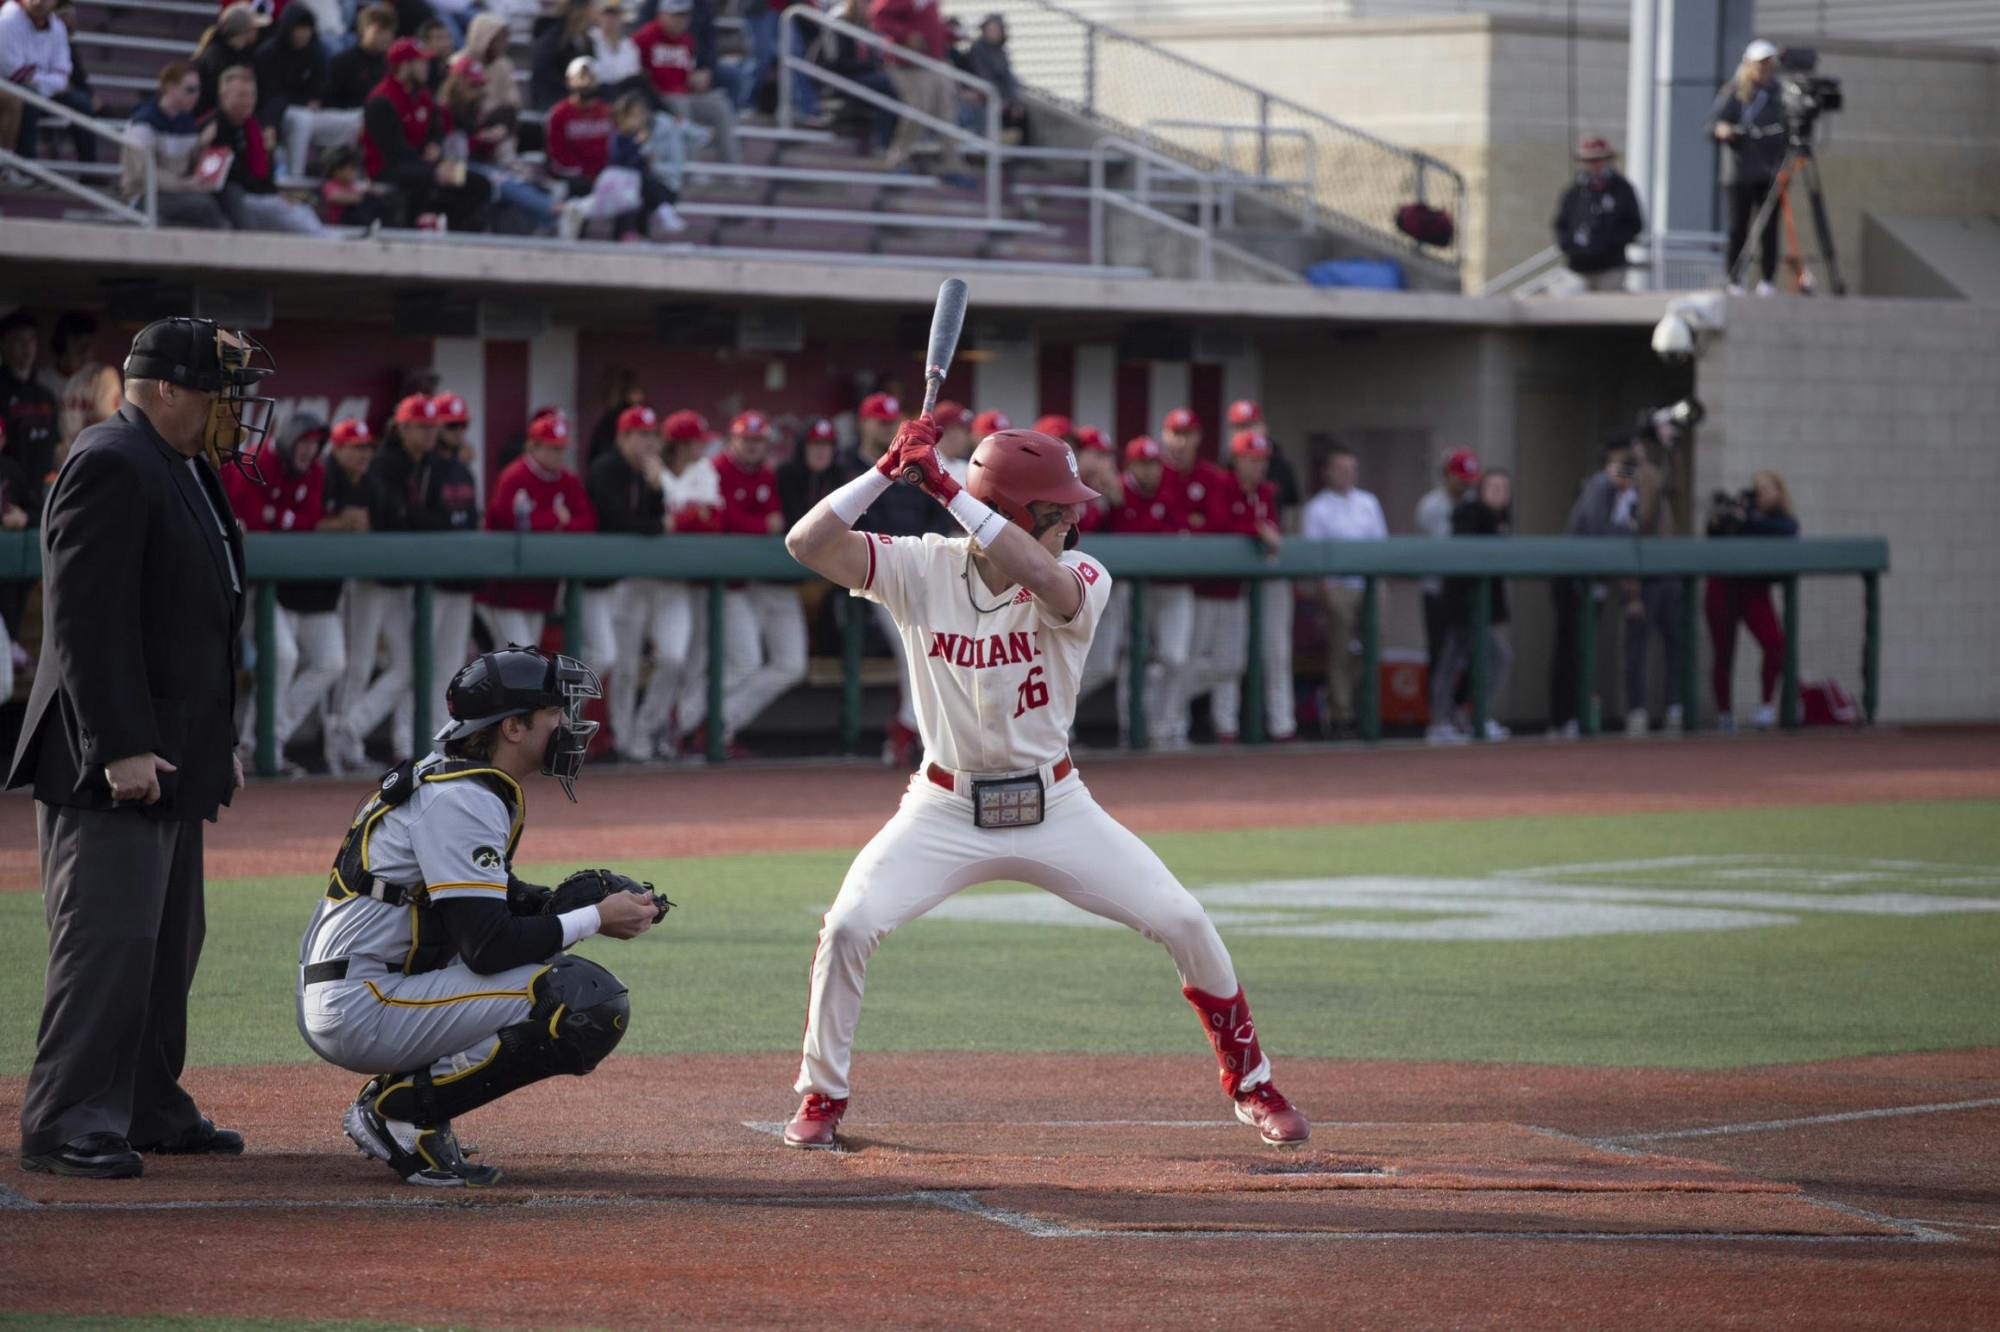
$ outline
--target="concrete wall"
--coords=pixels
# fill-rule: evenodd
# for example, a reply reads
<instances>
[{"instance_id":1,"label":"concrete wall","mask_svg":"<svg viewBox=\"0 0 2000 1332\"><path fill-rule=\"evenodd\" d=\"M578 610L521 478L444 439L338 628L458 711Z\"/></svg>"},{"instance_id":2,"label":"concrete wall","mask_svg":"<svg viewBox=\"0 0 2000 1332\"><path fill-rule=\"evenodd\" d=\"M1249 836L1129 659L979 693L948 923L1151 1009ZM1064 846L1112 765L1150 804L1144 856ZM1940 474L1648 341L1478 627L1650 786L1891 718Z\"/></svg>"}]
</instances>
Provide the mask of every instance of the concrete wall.
<instances>
[{"instance_id":1,"label":"concrete wall","mask_svg":"<svg viewBox=\"0 0 2000 1332\"><path fill-rule=\"evenodd\" d=\"M1808 534L1882 534L1891 544L1892 575L1884 582L1883 717L1908 721L2000 719L2000 525L2000 452L1992 443L2000 413L2000 307L1953 302L1862 300L1806 302L1732 301L1727 334L1703 357L1701 392L1711 411L1696 458L1697 494L1748 485L1755 470L1772 467L1783 475ZM1806 675L1833 675L1859 697L1862 603L1858 580L1808 580L1803 588L1801 660ZM1738 698L1753 698L1754 651L1736 672Z\"/></svg>"},{"instance_id":2,"label":"concrete wall","mask_svg":"<svg viewBox=\"0 0 2000 1332\"><path fill-rule=\"evenodd\" d=\"M1247 18L1138 28L1139 32L1184 55L1255 80L1279 95L1446 161L1465 174L1471 196L1466 213L1468 289L1547 246L1554 202L1572 170L1570 156L1577 134L1602 133L1618 144L1624 140L1627 44L1622 31L1585 27L1577 33L1574 63L1563 26L1539 21L1468 16L1390 21L1260 24ZM1849 106L1823 123L1821 156L1837 247L1852 266L1861 260L1862 213L1870 211L1949 216L2000 211L2000 54L1975 49L1822 42L1822 70L1844 79ZM1577 112L1570 120L1572 62Z\"/></svg>"}]
</instances>

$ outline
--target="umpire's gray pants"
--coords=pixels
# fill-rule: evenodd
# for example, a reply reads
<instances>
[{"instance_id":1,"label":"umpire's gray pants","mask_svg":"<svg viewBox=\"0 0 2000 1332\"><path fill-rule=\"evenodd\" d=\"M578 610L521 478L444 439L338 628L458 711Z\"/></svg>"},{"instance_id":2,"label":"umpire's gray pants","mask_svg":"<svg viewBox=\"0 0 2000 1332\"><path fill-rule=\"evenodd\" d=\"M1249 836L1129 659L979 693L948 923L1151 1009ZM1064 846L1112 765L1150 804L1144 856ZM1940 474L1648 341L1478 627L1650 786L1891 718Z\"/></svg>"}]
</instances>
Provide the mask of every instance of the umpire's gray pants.
<instances>
[{"instance_id":1,"label":"umpire's gray pants","mask_svg":"<svg viewBox=\"0 0 2000 1332\"><path fill-rule=\"evenodd\" d=\"M35 1061L28 1076L21 1114L22 1154L46 1153L83 1134L108 1131L142 1144L174 1140L196 1127L200 1114L178 1081L185 1062L187 1000L204 940L203 824L150 817L135 807L101 811L37 803L37 814L49 956Z\"/></svg>"}]
</instances>

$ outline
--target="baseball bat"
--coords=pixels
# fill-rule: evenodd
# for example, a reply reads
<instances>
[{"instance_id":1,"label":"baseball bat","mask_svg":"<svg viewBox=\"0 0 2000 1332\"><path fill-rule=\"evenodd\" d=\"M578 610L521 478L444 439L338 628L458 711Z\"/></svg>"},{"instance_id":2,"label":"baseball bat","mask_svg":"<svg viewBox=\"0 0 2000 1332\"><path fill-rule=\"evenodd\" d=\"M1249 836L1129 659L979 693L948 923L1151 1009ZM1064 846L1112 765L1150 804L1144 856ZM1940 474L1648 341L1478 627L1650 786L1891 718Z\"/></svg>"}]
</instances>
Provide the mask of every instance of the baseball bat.
<instances>
[{"instance_id":1,"label":"baseball bat","mask_svg":"<svg viewBox=\"0 0 2000 1332\"><path fill-rule=\"evenodd\" d=\"M965 281L948 277L940 286L935 303L926 356L925 389L921 415L928 418L934 408L961 334L968 300L968 290ZM902 481L913 486L922 482L921 469L913 466L903 470Z\"/></svg>"}]
</instances>

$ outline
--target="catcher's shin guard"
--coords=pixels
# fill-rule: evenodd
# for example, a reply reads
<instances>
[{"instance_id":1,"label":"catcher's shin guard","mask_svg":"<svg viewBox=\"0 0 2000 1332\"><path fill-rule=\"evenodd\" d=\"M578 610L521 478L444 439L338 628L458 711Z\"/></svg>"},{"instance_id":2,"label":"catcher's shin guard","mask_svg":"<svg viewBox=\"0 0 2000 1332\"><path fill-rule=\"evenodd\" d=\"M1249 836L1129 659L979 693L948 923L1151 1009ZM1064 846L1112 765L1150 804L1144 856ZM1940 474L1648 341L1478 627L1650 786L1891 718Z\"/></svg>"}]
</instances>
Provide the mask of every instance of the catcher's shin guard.
<instances>
[{"instance_id":1,"label":"catcher's shin guard","mask_svg":"<svg viewBox=\"0 0 2000 1332\"><path fill-rule=\"evenodd\" d=\"M440 1124L534 1083L559 1074L587 1075L622 1039L630 1019L628 991L608 970L588 960L564 954L530 981L532 1004L527 1020L499 1030L491 1054L468 1070L434 1077L429 1067L390 1078L374 1105L381 1117L425 1125Z\"/></svg>"},{"instance_id":2,"label":"catcher's shin guard","mask_svg":"<svg viewBox=\"0 0 2000 1332\"><path fill-rule=\"evenodd\" d=\"M1221 998L1190 987L1183 990L1184 996L1200 1017L1220 1066L1220 1081L1225 1092L1233 1098L1246 1089L1268 1080L1270 1067L1261 1050L1255 1026L1241 989L1232 997Z\"/></svg>"}]
</instances>

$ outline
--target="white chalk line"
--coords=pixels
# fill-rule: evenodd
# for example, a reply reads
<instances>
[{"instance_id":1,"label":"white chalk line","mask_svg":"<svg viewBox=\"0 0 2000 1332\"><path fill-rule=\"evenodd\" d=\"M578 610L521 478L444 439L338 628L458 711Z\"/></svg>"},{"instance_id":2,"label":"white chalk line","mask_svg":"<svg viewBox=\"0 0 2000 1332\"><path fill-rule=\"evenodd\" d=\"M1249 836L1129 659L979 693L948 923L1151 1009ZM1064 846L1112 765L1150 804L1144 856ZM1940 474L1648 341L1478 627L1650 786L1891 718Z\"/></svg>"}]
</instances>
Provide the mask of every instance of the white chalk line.
<instances>
[{"instance_id":1,"label":"white chalk line","mask_svg":"<svg viewBox=\"0 0 2000 1332\"><path fill-rule=\"evenodd\" d=\"M2000 1097L1973 1100L1892 1107L1772 1120L1719 1125L1648 1133L1615 1135L1583 1141L1609 1145L1614 1144L1667 1141L1772 1131L1858 1121L1946 1113L1987 1108L2000 1107Z\"/></svg>"}]
</instances>

